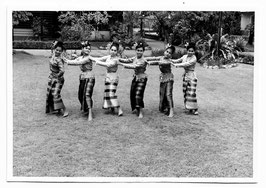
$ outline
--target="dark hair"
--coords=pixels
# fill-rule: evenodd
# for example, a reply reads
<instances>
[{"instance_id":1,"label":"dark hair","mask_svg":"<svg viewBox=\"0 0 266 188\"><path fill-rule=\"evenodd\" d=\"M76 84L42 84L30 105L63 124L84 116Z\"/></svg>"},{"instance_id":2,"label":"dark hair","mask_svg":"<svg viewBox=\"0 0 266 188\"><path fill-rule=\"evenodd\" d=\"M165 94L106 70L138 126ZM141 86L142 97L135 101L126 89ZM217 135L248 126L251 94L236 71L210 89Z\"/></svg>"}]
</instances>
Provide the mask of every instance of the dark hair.
<instances>
[{"instance_id":1,"label":"dark hair","mask_svg":"<svg viewBox=\"0 0 266 188\"><path fill-rule=\"evenodd\" d=\"M137 44L135 48L137 49L138 48L142 48L143 50L144 51L145 51L145 47L143 43L141 42L137 42Z\"/></svg>"},{"instance_id":2,"label":"dark hair","mask_svg":"<svg viewBox=\"0 0 266 188\"><path fill-rule=\"evenodd\" d=\"M195 43L189 43L186 48L187 50L191 48L195 49L193 50L196 51L196 48Z\"/></svg>"},{"instance_id":3,"label":"dark hair","mask_svg":"<svg viewBox=\"0 0 266 188\"><path fill-rule=\"evenodd\" d=\"M111 49L114 45L117 49L118 51L119 49L119 44L115 42L112 42L110 48Z\"/></svg>"},{"instance_id":4,"label":"dark hair","mask_svg":"<svg viewBox=\"0 0 266 188\"><path fill-rule=\"evenodd\" d=\"M54 49L58 47L61 47L63 51L64 49L65 51L65 49L64 45L62 41L55 41L54 45Z\"/></svg>"},{"instance_id":5,"label":"dark hair","mask_svg":"<svg viewBox=\"0 0 266 188\"><path fill-rule=\"evenodd\" d=\"M91 47L91 45L88 40L83 41L81 42L82 48L87 47L87 46Z\"/></svg>"},{"instance_id":6,"label":"dark hair","mask_svg":"<svg viewBox=\"0 0 266 188\"><path fill-rule=\"evenodd\" d=\"M175 52L175 47L174 46L169 44L166 48L167 49L165 50L170 49L172 50L172 54L176 53Z\"/></svg>"}]
</instances>

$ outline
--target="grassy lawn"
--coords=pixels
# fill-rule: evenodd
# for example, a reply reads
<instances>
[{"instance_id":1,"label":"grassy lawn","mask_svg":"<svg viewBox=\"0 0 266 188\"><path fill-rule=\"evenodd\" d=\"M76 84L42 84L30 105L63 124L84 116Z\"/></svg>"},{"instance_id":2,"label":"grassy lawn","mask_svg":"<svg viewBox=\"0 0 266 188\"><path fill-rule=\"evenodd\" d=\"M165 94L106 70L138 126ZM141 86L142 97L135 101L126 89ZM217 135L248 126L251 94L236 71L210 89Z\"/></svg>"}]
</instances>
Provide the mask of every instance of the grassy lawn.
<instances>
[{"instance_id":1,"label":"grassy lawn","mask_svg":"<svg viewBox=\"0 0 266 188\"><path fill-rule=\"evenodd\" d=\"M159 94L159 68L155 66L148 67L147 72L149 76L145 94L144 119L138 119L136 115L131 114L129 95L132 71L119 67L120 80L118 87L118 95L119 101L124 111L124 116L120 117L109 114L105 114L102 105L105 69L99 66L95 66L96 80L93 97L94 103L94 120L88 124L85 116L80 113L80 107L77 96L79 71L79 67L68 66L65 75L65 84L62 91L62 98L70 113L66 119L56 115L45 115L45 103L47 80L49 71L48 64L49 58L45 56L30 55L19 52L13 55L13 143L13 175L27 177L151 177L237 177L241 178L253 177L253 66L241 64L231 69L207 69L197 66L196 70L198 78L198 93L199 116L186 115L183 110L182 79L183 69L174 69L175 80L173 93L174 97L175 115L172 119L158 112Z\"/></svg>"}]
</instances>

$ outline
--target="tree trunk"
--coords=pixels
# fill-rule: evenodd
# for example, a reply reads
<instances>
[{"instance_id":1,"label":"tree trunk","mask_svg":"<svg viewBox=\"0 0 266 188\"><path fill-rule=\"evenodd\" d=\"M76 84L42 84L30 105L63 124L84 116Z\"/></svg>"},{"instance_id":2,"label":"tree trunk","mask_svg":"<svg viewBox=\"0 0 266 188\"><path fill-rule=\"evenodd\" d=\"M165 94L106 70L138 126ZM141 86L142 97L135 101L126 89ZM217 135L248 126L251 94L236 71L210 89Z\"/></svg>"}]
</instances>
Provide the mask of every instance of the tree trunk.
<instances>
[{"instance_id":1,"label":"tree trunk","mask_svg":"<svg viewBox=\"0 0 266 188\"><path fill-rule=\"evenodd\" d=\"M248 40L248 44L253 45L254 37L254 31L252 27L251 27Z\"/></svg>"},{"instance_id":2,"label":"tree trunk","mask_svg":"<svg viewBox=\"0 0 266 188\"><path fill-rule=\"evenodd\" d=\"M219 56L220 48L221 48L220 44L221 32L221 28L222 16L222 12L219 12L219 17L218 30L218 34L217 47L217 51L216 52L217 56Z\"/></svg>"}]
</instances>

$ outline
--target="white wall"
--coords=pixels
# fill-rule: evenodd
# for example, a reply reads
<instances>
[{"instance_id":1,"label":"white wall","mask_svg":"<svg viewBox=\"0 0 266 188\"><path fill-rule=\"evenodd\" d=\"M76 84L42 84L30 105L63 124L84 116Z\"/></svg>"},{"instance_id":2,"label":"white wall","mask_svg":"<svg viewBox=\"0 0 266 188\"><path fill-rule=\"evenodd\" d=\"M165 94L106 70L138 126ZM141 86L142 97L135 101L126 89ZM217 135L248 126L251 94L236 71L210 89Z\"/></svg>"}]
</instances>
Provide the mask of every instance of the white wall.
<instances>
[{"instance_id":1,"label":"white wall","mask_svg":"<svg viewBox=\"0 0 266 188\"><path fill-rule=\"evenodd\" d=\"M92 33L90 37L90 40L93 40L91 41L96 40L110 40L110 31L101 31L95 32L97 31L92 31ZM96 35L98 36L95 36Z\"/></svg>"},{"instance_id":2,"label":"white wall","mask_svg":"<svg viewBox=\"0 0 266 188\"><path fill-rule=\"evenodd\" d=\"M242 13L241 16L241 30L245 30L246 26L251 23L252 15L253 14L247 13Z\"/></svg>"}]
</instances>

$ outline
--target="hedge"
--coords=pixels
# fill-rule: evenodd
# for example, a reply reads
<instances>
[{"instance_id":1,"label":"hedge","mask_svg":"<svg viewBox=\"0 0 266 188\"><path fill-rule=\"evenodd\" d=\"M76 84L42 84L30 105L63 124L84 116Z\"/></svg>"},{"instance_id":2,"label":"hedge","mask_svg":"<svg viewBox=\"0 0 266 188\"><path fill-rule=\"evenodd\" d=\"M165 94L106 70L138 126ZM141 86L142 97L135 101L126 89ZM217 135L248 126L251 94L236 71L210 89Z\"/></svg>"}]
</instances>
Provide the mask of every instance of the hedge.
<instances>
[{"instance_id":1,"label":"hedge","mask_svg":"<svg viewBox=\"0 0 266 188\"><path fill-rule=\"evenodd\" d=\"M13 41L13 49L51 49L52 43L54 41ZM66 49L81 49L81 45L79 41L64 41L64 45ZM90 43L92 44L90 45L94 46L98 46L97 47L101 45L108 43L106 42L94 42L94 41Z\"/></svg>"}]
</instances>

